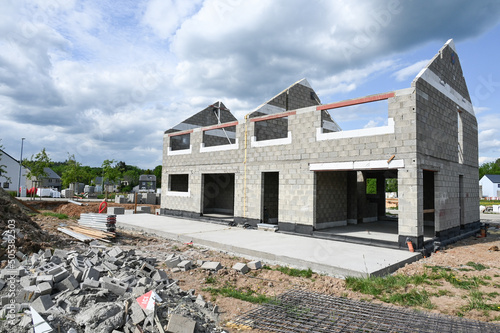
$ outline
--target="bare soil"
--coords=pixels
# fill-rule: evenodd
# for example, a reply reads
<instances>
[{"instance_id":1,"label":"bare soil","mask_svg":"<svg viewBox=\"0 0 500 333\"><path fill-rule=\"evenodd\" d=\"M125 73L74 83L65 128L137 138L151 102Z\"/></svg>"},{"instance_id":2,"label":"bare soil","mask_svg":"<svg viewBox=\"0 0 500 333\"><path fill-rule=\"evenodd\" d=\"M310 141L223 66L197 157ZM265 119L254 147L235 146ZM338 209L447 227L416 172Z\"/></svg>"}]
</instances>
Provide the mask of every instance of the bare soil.
<instances>
[{"instance_id":1,"label":"bare soil","mask_svg":"<svg viewBox=\"0 0 500 333\"><path fill-rule=\"evenodd\" d=\"M204 248L195 244L187 244L155 237L149 234L120 230L114 244L124 248L135 248L150 253L159 259L158 267L168 270L161 259L172 253L176 253L190 260L220 261L224 268L215 274L198 268L185 272L169 272L169 276L179 281L178 285L184 290L194 289L203 295L205 299L218 305L221 313L221 326L258 305L236 299L212 294L207 289L231 285L238 289L247 290L270 297L277 296L293 288L301 288L307 290L336 296L381 303L381 301L372 296L353 291L346 287L345 280L314 273L310 278L289 276L273 269L277 266L250 272L244 276L230 268L236 263L249 261L224 252ZM476 277L484 283L474 290L458 288L444 279L436 279L435 283L416 286L408 285L405 289L405 293L414 289L425 290L430 294L431 308L413 307L419 310L485 321L500 322L500 243L500 229L490 228L486 238L473 237L456 243L428 257L407 265L394 273L411 276L431 273L433 266L451 271L458 280ZM56 230L62 224L77 224L76 219L60 219L50 216L35 215L33 219L40 229L66 240L68 247L75 246L78 242ZM73 216L88 209L94 209L95 205L83 206L65 204L56 206L53 210ZM471 307L473 291L480 294L483 303L489 305L488 310ZM237 332L229 327L225 329L230 332ZM471 266L472 263L483 266Z\"/></svg>"}]
</instances>

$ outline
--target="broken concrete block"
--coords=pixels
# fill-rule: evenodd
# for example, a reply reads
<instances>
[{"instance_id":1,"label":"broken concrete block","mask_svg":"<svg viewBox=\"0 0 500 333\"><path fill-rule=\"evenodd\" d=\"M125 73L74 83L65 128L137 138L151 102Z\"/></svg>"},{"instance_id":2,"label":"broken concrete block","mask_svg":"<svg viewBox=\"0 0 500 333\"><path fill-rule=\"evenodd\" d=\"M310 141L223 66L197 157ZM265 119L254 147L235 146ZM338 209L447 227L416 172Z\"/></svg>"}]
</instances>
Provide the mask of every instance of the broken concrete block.
<instances>
[{"instance_id":1,"label":"broken concrete block","mask_svg":"<svg viewBox=\"0 0 500 333\"><path fill-rule=\"evenodd\" d=\"M235 263L232 268L237 271L243 273L241 274L245 274L250 270L249 268L246 264L242 263Z\"/></svg>"},{"instance_id":2,"label":"broken concrete block","mask_svg":"<svg viewBox=\"0 0 500 333\"><path fill-rule=\"evenodd\" d=\"M55 249L53 255L52 253L53 258L54 256L58 257L62 260L66 260L66 259L68 255L68 251L67 251L60 249Z\"/></svg>"},{"instance_id":3,"label":"broken concrete block","mask_svg":"<svg viewBox=\"0 0 500 333\"><path fill-rule=\"evenodd\" d=\"M248 268L252 269L250 270L254 270L261 269L262 268L262 264L261 261L252 261L248 263L247 264Z\"/></svg>"},{"instance_id":4,"label":"broken concrete block","mask_svg":"<svg viewBox=\"0 0 500 333\"><path fill-rule=\"evenodd\" d=\"M220 262L205 262L201 267L201 269L216 271L222 269Z\"/></svg>"},{"instance_id":5,"label":"broken concrete block","mask_svg":"<svg viewBox=\"0 0 500 333\"><path fill-rule=\"evenodd\" d=\"M40 295L50 295L52 291L52 285L47 282L44 282L37 285L38 289L39 289Z\"/></svg>"},{"instance_id":6,"label":"broken concrete block","mask_svg":"<svg viewBox=\"0 0 500 333\"><path fill-rule=\"evenodd\" d=\"M69 290L71 291L76 289L79 285L78 281L71 275L68 276L68 277L60 282L55 284L54 288L60 291Z\"/></svg>"},{"instance_id":7,"label":"broken concrete block","mask_svg":"<svg viewBox=\"0 0 500 333\"><path fill-rule=\"evenodd\" d=\"M196 299L195 303L201 307L203 308L206 307L207 303L204 300L202 295L200 294L199 294Z\"/></svg>"},{"instance_id":8,"label":"broken concrete block","mask_svg":"<svg viewBox=\"0 0 500 333\"><path fill-rule=\"evenodd\" d=\"M167 328L167 331L173 333L194 333L196 325L196 321L193 320L189 318L187 318L177 314L172 314L169 320Z\"/></svg>"},{"instance_id":9,"label":"broken concrete block","mask_svg":"<svg viewBox=\"0 0 500 333\"><path fill-rule=\"evenodd\" d=\"M166 260L165 263L168 268L172 268L177 267L177 263L178 265L181 261L181 258L179 257L174 257Z\"/></svg>"},{"instance_id":10,"label":"broken concrete block","mask_svg":"<svg viewBox=\"0 0 500 333\"><path fill-rule=\"evenodd\" d=\"M123 250L120 247L116 246L114 247L106 253L108 256L118 258L124 254Z\"/></svg>"},{"instance_id":11,"label":"broken concrete block","mask_svg":"<svg viewBox=\"0 0 500 333\"><path fill-rule=\"evenodd\" d=\"M156 270L153 265L150 264L146 262L144 262L140 268L138 272L138 275L145 277L151 278L154 274L156 271Z\"/></svg>"},{"instance_id":12,"label":"broken concrete block","mask_svg":"<svg viewBox=\"0 0 500 333\"><path fill-rule=\"evenodd\" d=\"M99 280L100 276L100 275L99 271L98 271L92 267L90 267L85 270L82 278L83 280L90 279L95 280Z\"/></svg>"},{"instance_id":13,"label":"broken concrete block","mask_svg":"<svg viewBox=\"0 0 500 333\"><path fill-rule=\"evenodd\" d=\"M48 311L54 304L50 296L48 295L43 295L39 297L36 300L31 303L31 307L37 311L39 313L44 313Z\"/></svg>"},{"instance_id":14,"label":"broken concrete block","mask_svg":"<svg viewBox=\"0 0 500 333\"><path fill-rule=\"evenodd\" d=\"M35 285L36 279L36 277L32 276L24 276L20 278L20 284L22 287L26 287L30 286Z\"/></svg>"},{"instance_id":15,"label":"broken concrete block","mask_svg":"<svg viewBox=\"0 0 500 333\"><path fill-rule=\"evenodd\" d=\"M16 301L19 303L29 302L33 302L34 300L40 296L40 292L37 286L27 286L20 290L16 296Z\"/></svg>"},{"instance_id":16,"label":"broken concrete block","mask_svg":"<svg viewBox=\"0 0 500 333\"><path fill-rule=\"evenodd\" d=\"M119 303L99 303L94 306L87 309L81 312L74 317L77 324L82 326L85 325L86 332L110 332L121 327L125 324L123 313L124 307Z\"/></svg>"},{"instance_id":17,"label":"broken concrete block","mask_svg":"<svg viewBox=\"0 0 500 333\"><path fill-rule=\"evenodd\" d=\"M130 308L131 313L130 320L131 318L133 324L136 325L140 323L146 319L146 316L143 310L136 300L133 300L131 305Z\"/></svg>"},{"instance_id":18,"label":"broken concrete block","mask_svg":"<svg viewBox=\"0 0 500 333\"><path fill-rule=\"evenodd\" d=\"M6 284L6 282L2 279L0 279L0 291L3 289Z\"/></svg>"},{"instance_id":19,"label":"broken concrete block","mask_svg":"<svg viewBox=\"0 0 500 333\"><path fill-rule=\"evenodd\" d=\"M26 255L20 251L18 251L16 252L16 256L20 261L21 259L21 261L26 259Z\"/></svg>"},{"instance_id":20,"label":"broken concrete block","mask_svg":"<svg viewBox=\"0 0 500 333\"><path fill-rule=\"evenodd\" d=\"M157 270L154 274L152 278L155 281L161 281L168 280L168 277L165 271L161 270Z\"/></svg>"},{"instance_id":21,"label":"broken concrete block","mask_svg":"<svg viewBox=\"0 0 500 333\"><path fill-rule=\"evenodd\" d=\"M42 283L49 283L52 287L53 285L53 276L51 275L38 275L36 278L36 284L38 285Z\"/></svg>"},{"instance_id":22,"label":"broken concrete block","mask_svg":"<svg viewBox=\"0 0 500 333\"><path fill-rule=\"evenodd\" d=\"M2 269L0 276L0 278L4 278L14 276L18 277L22 277L26 275L27 274L26 270L23 266L19 266L19 267L12 269Z\"/></svg>"},{"instance_id":23,"label":"broken concrete block","mask_svg":"<svg viewBox=\"0 0 500 333\"><path fill-rule=\"evenodd\" d=\"M197 260L196 265L200 267L205 263L208 261L204 260Z\"/></svg>"},{"instance_id":24,"label":"broken concrete block","mask_svg":"<svg viewBox=\"0 0 500 333\"><path fill-rule=\"evenodd\" d=\"M174 273L180 272L182 270L180 268L176 267L174 268L172 268L171 272Z\"/></svg>"},{"instance_id":25,"label":"broken concrete block","mask_svg":"<svg viewBox=\"0 0 500 333\"><path fill-rule=\"evenodd\" d=\"M100 284L100 281L92 279L86 279L81 283L80 287L83 289L95 289L99 288Z\"/></svg>"},{"instance_id":26,"label":"broken concrete block","mask_svg":"<svg viewBox=\"0 0 500 333\"><path fill-rule=\"evenodd\" d=\"M108 269L108 270L112 272L117 270L118 268L117 266L110 262L106 261L107 262L103 262L103 266Z\"/></svg>"},{"instance_id":27,"label":"broken concrete block","mask_svg":"<svg viewBox=\"0 0 500 333\"><path fill-rule=\"evenodd\" d=\"M151 281L152 280L148 277L141 277L137 282L137 286L144 286L149 285L149 284Z\"/></svg>"},{"instance_id":28,"label":"broken concrete block","mask_svg":"<svg viewBox=\"0 0 500 333\"><path fill-rule=\"evenodd\" d=\"M185 261L182 261L176 266L183 271L187 271L191 269L192 263L192 262L188 260L183 260Z\"/></svg>"},{"instance_id":29,"label":"broken concrete block","mask_svg":"<svg viewBox=\"0 0 500 333\"><path fill-rule=\"evenodd\" d=\"M101 284L103 288L107 289L113 293L119 296L124 295L128 287L127 285L120 281L106 276L101 278Z\"/></svg>"}]
</instances>

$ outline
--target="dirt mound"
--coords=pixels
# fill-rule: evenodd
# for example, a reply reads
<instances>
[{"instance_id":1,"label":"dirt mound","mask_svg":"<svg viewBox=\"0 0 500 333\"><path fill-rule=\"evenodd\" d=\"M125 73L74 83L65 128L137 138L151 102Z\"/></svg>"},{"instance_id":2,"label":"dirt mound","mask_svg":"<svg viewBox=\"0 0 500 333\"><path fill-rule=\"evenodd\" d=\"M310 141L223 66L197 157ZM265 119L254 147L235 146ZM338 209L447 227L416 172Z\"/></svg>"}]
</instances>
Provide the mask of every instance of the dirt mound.
<instances>
[{"instance_id":1,"label":"dirt mound","mask_svg":"<svg viewBox=\"0 0 500 333\"><path fill-rule=\"evenodd\" d=\"M8 240L10 236L15 237L16 251L20 251L25 254L29 254L50 247L54 244L63 241L55 235L51 235L39 227L26 213L29 209L24 206L20 203L13 199L10 195L0 188L0 229L4 240ZM0 260L6 260L7 242L0 249Z\"/></svg>"},{"instance_id":2,"label":"dirt mound","mask_svg":"<svg viewBox=\"0 0 500 333\"><path fill-rule=\"evenodd\" d=\"M67 214L69 217L80 218L80 213L99 213L99 208L100 202L82 202L82 205L78 205L71 203L60 203L56 208L50 209L57 213ZM130 210L134 209L134 204L124 204L108 203L108 207L122 207L126 209L126 210ZM150 206L153 213L155 209L160 207L157 205L148 205L142 204L139 206Z\"/></svg>"}]
</instances>

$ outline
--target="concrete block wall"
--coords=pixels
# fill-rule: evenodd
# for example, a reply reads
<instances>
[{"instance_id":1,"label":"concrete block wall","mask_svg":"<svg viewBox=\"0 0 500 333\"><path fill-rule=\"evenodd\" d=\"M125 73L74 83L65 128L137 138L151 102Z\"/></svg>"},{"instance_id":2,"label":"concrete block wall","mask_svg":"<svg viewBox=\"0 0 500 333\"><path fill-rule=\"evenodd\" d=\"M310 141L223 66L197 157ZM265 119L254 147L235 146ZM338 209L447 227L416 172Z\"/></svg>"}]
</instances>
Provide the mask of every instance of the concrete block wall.
<instances>
[{"instance_id":1,"label":"concrete block wall","mask_svg":"<svg viewBox=\"0 0 500 333\"><path fill-rule=\"evenodd\" d=\"M316 229L320 229L322 228L321 224L325 224L325 222L339 222L347 224L347 212L348 214L347 203L348 199L347 192L347 171L340 171L338 172L316 172L316 199L315 203L316 211ZM329 227L328 225L324 227Z\"/></svg>"},{"instance_id":2,"label":"concrete block wall","mask_svg":"<svg viewBox=\"0 0 500 333\"><path fill-rule=\"evenodd\" d=\"M478 225L479 217L478 205L480 200L477 195L479 191L478 176L478 137L477 122L470 103L470 98L457 54L451 45L445 45L432 60L426 70L439 79L434 81L427 76L417 77L412 84L417 90L417 135L418 139L417 154L419 168L434 171L435 175L435 228L437 236L445 239L459 235L464 230L471 229ZM460 142L463 154L459 154L459 144ZM464 189L460 190L460 181Z\"/></svg>"},{"instance_id":3,"label":"concrete block wall","mask_svg":"<svg viewBox=\"0 0 500 333\"><path fill-rule=\"evenodd\" d=\"M254 126L255 126L255 136L257 141L276 139L282 138L286 138L288 134L288 120L285 116L285 118L272 119L264 121L256 122Z\"/></svg>"},{"instance_id":4,"label":"concrete block wall","mask_svg":"<svg viewBox=\"0 0 500 333\"><path fill-rule=\"evenodd\" d=\"M345 220L352 224L363 220L369 210L364 185L366 175L363 166L375 161L398 160L398 165L393 174L397 174L399 193L399 220L398 225L400 244L405 244L406 237L411 237L418 247L422 245L424 232L424 170L432 170L434 177L434 223L437 234L451 237L462 229L479 220L477 166L477 123L474 115L466 110L461 111L464 158L460 161L457 147L460 133L458 123L457 102L463 108L462 102L455 100L441 88L419 74L410 88L396 91L388 100L388 115L394 122L394 129L377 135L347 135L342 138L318 139L317 134L327 116L316 109L306 86L299 85L306 108L297 101L283 99L286 90L268 103L275 106L295 111L286 113L286 118L259 121L257 111L234 127L239 144L238 150L224 145L220 148L225 150L201 153L199 147L203 139L203 131L198 128L189 133L192 150L189 154L168 155L169 137L165 134L164 145L162 200L162 211L195 215L201 213L204 201L202 174L234 174L234 211L235 221L257 223L263 218L264 197L263 172L279 172L278 218L280 229L308 233L320 227L322 223ZM446 45L425 69L439 71L432 74L452 82L448 86L464 94L464 101L469 97L461 71L457 55L453 55ZM275 130L286 127L291 134L291 143L267 141L265 145L251 147L251 139L266 124L276 123L268 128ZM189 174L189 193L167 193L168 174ZM351 167L313 171L310 165L347 164L358 162L360 166L357 170ZM465 210L463 224L460 226L460 193ZM374 203L380 216L384 211L380 200ZM459 177L463 178L463 190L460 192ZM444 63L453 58L456 64ZM268 136L267 139L284 136ZM298 109L289 108L296 105Z\"/></svg>"}]
</instances>

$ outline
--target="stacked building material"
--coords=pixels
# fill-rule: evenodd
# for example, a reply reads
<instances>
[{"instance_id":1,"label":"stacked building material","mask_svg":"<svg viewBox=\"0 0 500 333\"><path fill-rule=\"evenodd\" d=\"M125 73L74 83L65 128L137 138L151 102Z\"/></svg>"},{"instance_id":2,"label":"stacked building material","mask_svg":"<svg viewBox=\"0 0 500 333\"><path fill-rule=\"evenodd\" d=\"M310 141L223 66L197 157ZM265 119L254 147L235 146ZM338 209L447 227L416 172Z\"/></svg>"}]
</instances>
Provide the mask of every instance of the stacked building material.
<instances>
[{"instance_id":1,"label":"stacked building material","mask_svg":"<svg viewBox=\"0 0 500 333\"><path fill-rule=\"evenodd\" d=\"M116 228L116 215L112 215L92 213L84 213L80 214L79 225L108 232L115 232Z\"/></svg>"}]
</instances>

